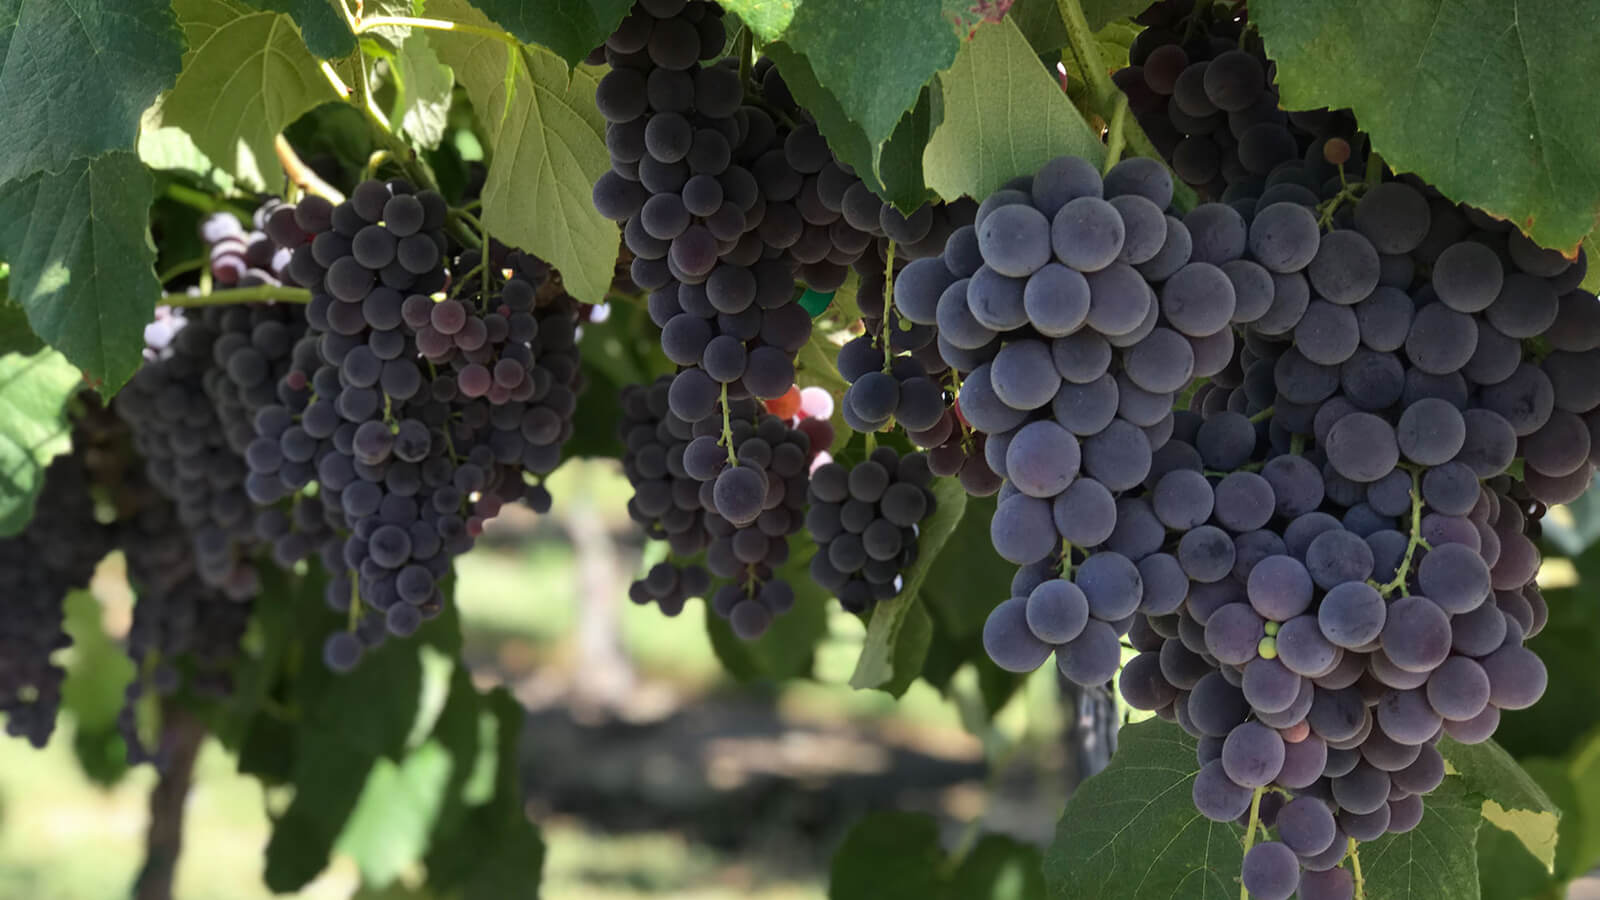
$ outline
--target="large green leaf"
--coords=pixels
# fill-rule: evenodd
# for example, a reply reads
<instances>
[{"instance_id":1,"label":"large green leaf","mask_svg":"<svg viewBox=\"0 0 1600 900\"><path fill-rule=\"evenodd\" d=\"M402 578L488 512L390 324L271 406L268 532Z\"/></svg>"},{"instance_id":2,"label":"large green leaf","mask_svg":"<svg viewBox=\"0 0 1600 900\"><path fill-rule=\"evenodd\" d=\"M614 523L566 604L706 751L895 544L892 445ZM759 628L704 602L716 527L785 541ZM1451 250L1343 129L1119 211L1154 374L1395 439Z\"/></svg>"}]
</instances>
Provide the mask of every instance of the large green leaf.
<instances>
[{"instance_id":1,"label":"large green leaf","mask_svg":"<svg viewBox=\"0 0 1600 900\"><path fill-rule=\"evenodd\" d=\"M1084 782L1070 798L1045 857L1045 878L1053 897L1063 900L1231 900L1239 895L1238 874L1242 861L1241 828L1209 821L1194 808L1192 786L1197 770L1194 741L1173 724L1154 719L1122 728L1116 753L1107 769Z\"/></svg>"},{"instance_id":2,"label":"large green leaf","mask_svg":"<svg viewBox=\"0 0 1600 900\"><path fill-rule=\"evenodd\" d=\"M1033 172L1049 160L1064 154L1079 155L1099 164L1105 148L1076 111L1013 21L1007 19L996 25L980 28L975 38L963 46L952 67L938 76L943 105L943 119L928 143L922 160L928 186L948 202L964 195L982 199L1012 177Z\"/></svg>"},{"instance_id":3,"label":"large green leaf","mask_svg":"<svg viewBox=\"0 0 1600 900\"><path fill-rule=\"evenodd\" d=\"M282 191L285 177L275 156L274 137L303 114L321 103L339 99L286 14L256 11L235 0L173 0L189 48L177 83L160 104L160 124L179 127L188 132L201 152L237 178L273 193Z\"/></svg>"},{"instance_id":4,"label":"large green leaf","mask_svg":"<svg viewBox=\"0 0 1600 900\"><path fill-rule=\"evenodd\" d=\"M587 303L603 300L612 281L620 234L616 225L600 216L591 203L592 185L611 165L603 138L605 123L595 106L596 70L584 66L570 70L555 54L538 47L514 48L489 36L444 31L431 37L441 60L454 69L490 136L490 170L482 192L484 224L496 238L537 255L559 269L568 292ZM429 14L488 28L493 24L463 0L432 0L428 6Z\"/></svg>"},{"instance_id":5,"label":"large green leaf","mask_svg":"<svg viewBox=\"0 0 1600 900\"><path fill-rule=\"evenodd\" d=\"M1385 900L1478 900L1479 888L1475 843L1481 820L1481 797L1468 791L1460 778L1448 777L1438 790L1426 796L1424 816L1419 825L1408 833L1388 835L1358 847L1367 897Z\"/></svg>"},{"instance_id":6,"label":"large green leaf","mask_svg":"<svg viewBox=\"0 0 1600 900\"><path fill-rule=\"evenodd\" d=\"M989 539L990 524L996 505L994 498L968 498L962 518L948 544L953 550L938 556L920 592L924 601L956 636L977 635L991 610L1009 596L1009 585L1017 567L998 556Z\"/></svg>"},{"instance_id":7,"label":"large green leaf","mask_svg":"<svg viewBox=\"0 0 1600 900\"><path fill-rule=\"evenodd\" d=\"M492 20L522 41L542 45L575 67L614 30L632 6L632 0L477 0L476 5ZM438 15L437 7L429 3L430 14Z\"/></svg>"},{"instance_id":8,"label":"large green leaf","mask_svg":"<svg viewBox=\"0 0 1600 900\"><path fill-rule=\"evenodd\" d=\"M886 141L874 142L862 126L852 119L836 98L819 83L808 59L785 44L770 44L762 51L775 61L791 92L806 110L812 114L835 155L850 166L874 192L903 211L910 211L932 198L921 172L921 150L935 125L933 107L927 92L907 111Z\"/></svg>"},{"instance_id":9,"label":"large green leaf","mask_svg":"<svg viewBox=\"0 0 1600 900\"><path fill-rule=\"evenodd\" d=\"M88 374L108 396L120 387L138 367L144 346L143 327L151 320L160 289L153 270L155 254L148 235L147 217L153 194L152 178L132 151L119 151L88 160L77 160L56 174L40 173L0 187L0 257L11 263L9 294L26 309L33 331Z\"/></svg>"},{"instance_id":10,"label":"large green leaf","mask_svg":"<svg viewBox=\"0 0 1600 900\"><path fill-rule=\"evenodd\" d=\"M394 120L400 131L416 145L429 149L438 147L447 129L455 77L449 67L441 64L425 31L415 28L402 42L392 59L394 76L400 95Z\"/></svg>"},{"instance_id":11,"label":"large green leaf","mask_svg":"<svg viewBox=\"0 0 1600 900\"><path fill-rule=\"evenodd\" d=\"M330 59L347 56L355 50L355 41L347 22L334 5L342 0L242 0L257 9L288 14L298 25L305 44L317 56Z\"/></svg>"},{"instance_id":12,"label":"large green leaf","mask_svg":"<svg viewBox=\"0 0 1600 900\"><path fill-rule=\"evenodd\" d=\"M929 815L903 812L880 812L867 815L852 827L833 859L830 878L829 899L834 900L921 900L936 896L940 886L939 869L945 856L939 844L938 823Z\"/></svg>"},{"instance_id":13,"label":"large green leaf","mask_svg":"<svg viewBox=\"0 0 1600 900\"><path fill-rule=\"evenodd\" d=\"M70 430L64 416L64 404L81 383L79 373L56 351L45 349L30 355L13 353L0 356L0 538L20 533L32 516L36 498L43 485L45 473L50 461L71 448Z\"/></svg>"},{"instance_id":14,"label":"large green leaf","mask_svg":"<svg viewBox=\"0 0 1600 900\"><path fill-rule=\"evenodd\" d=\"M338 840L337 850L354 858L361 870L363 884L382 887L390 883L424 856L434 823L443 808L454 772L450 753L437 741L429 741L406 755L399 763L380 759L370 772L359 800Z\"/></svg>"},{"instance_id":15,"label":"large green leaf","mask_svg":"<svg viewBox=\"0 0 1600 900\"><path fill-rule=\"evenodd\" d=\"M1085 13L1093 30L1102 62L1112 71L1128 65L1128 47L1142 27L1120 19L1138 13L1148 4L1141 0L1102 0L1084 4ZM1018 0L1008 12L1039 55L1046 55L1066 48L1069 42L1057 0ZM1063 54L1070 69L1077 67L1071 53ZM1125 10L1119 13L1113 8L1120 3Z\"/></svg>"},{"instance_id":16,"label":"large green leaf","mask_svg":"<svg viewBox=\"0 0 1600 900\"><path fill-rule=\"evenodd\" d=\"M182 44L168 0L0 0L0 123L0 184L43 170L60 171L70 160L134 147L141 113L178 75Z\"/></svg>"},{"instance_id":17,"label":"large green leaf","mask_svg":"<svg viewBox=\"0 0 1600 900\"><path fill-rule=\"evenodd\" d=\"M26 310L18 304L10 301L5 295L7 278L0 278L0 355L15 353L31 354L36 352L44 346L42 341L33 332L27 320Z\"/></svg>"},{"instance_id":18,"label":"large green leaf","mask_svg":"<svg viewBox=\"0 0 1600 900\"><path fill-rule=\"evenodd\" d=\"M135 674L134 664L106 632L99 602L91 591L81 590L68 593L65 604L65 630L72 639L71 653L62 687L62 709L72 717L73 748L84 774L95 783L108 786L115 783L127 770L126 747L117 728L117 720L125 702L125 691Z\"/></svg>"},{"instance_id":19,"label":"large green leaf","mask_svg":"<svg viewBox=\"0 0 1600 900\"><path fill-rule=\"evenodd\" d=\"M936 506L931 516L920 527L917 562L904 573L902 591L897 597L878 603L873 609L862 651L850 682L857 689L881 688L896 696L901 695L920 671L932 637L932 625L920 595L922 587L950 537L962 520L966 507L967 494L955 478L939 478L932 487Z\"/></svg>"},{"instance_id":20,"label":"large green leaf","mask_svg":"<svg viewBox=\"0 0 1600 900\"><path fill-rule=\"evenodd\" d=\"M1600 37L1600 9L1561 0L1334 0L1263 0L1251 3L1251 17L1275 62L1285 108L1350 107L1385 161L1397 170L1416 172L1450 197L1511 221L1540 244L1573 253L1595 225L1600 202L1600 143L1592 139L1593 122L1600 120L1600 96L1586 87L1600 83L1600 56L1592 52Z\"/></svg>"},{"instance_id":21,"label":"large green leaf","mask_svg":"<svg viewBox=\"0 0 1600 900\"><path fill-rule=\"evenodd\" d=\"M1562 812L1529 773L1501 747L1492 741L1469 745L1446 738L1439 745L1440 752L1460 777L1467 790L1483 796L1482 813L1486 821L1513 834L1549 871L1554 871L1557 846L1557 829Z\"/></svg>"},{"instance_id":22,"label":"large green leaf","mask_svg":"<svg viewBox=\"0 0 1600 900\"><path fill-rule=\"evenodd\" d=\"M770 0L731 0L723 5L740 16L763 42L783 45L766 49L779 63L780 72L797 87L796 94L810 109L819 110L818 92L832 98L819 122L832 145L860 172L872 172L888 183L903 175L879 164L884 148L933 75L951 65L961 44L960 30L951 23L944 0L809 0L775 3ZM890 190L885 196L907 209L917 205L904 190ZM807 81L816 91L800 86Z\"/></svg>"},{"instance_id":23,"label":"large green leaf","mask_svg":"<svg viewBox=\"0 0 1600 900\"><path fill-rule=\"evenodd\" d=\"M159 105L155 105L145 112L137 144L137 152L141 161L152 170L189 173L217 194L234 193L235 184L233 176L217 167L198 147L189 133L175 126L162 126Z\"/></svg>"},{"instance_id":24,"label":"large green leaf","mask_svg":"<svg viewBox=\"0 0 1600 900\"><path fill-rule=\"evenodd\" d=\"M879 812L869 814L853 825L831 862L829 900L1034 900L1044 894L1038 850L1001 835L986 835L956 860L942 850L938 822L929 815L902 812Z\"/></svg>"}]
</instances>

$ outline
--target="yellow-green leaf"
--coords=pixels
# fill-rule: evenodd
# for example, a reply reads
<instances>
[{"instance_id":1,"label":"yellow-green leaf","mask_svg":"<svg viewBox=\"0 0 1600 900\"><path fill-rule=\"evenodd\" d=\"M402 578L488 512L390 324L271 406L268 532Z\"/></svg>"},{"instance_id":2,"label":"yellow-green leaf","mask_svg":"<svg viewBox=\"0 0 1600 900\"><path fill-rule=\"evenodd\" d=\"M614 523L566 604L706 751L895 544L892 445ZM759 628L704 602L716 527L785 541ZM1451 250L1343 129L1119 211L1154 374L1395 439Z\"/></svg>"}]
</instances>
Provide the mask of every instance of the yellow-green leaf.
<instances>
[{"instance_id":1,"label":"yellow-green leaf","mask_svg":"<svg viewBox=\"0 0 1600 900\"><path fill-rule=\"evenodd\" d=\"M611 165L603 140L605 123L593 103L598 71L586 66L569 71L563 59L540 47L516 45L481 34L442 32L432 37L440 59L456 71L490 137L490 168L482 194L484 223L494 237L534 254L559 269L568 292L582 301L601 302L611 284L620 236L619 228L596 212L591 199L592 185ZM434 0L428 4L429 14L494 30L494 24L463 0Z\"/></svg>"},{"instance_id":2,"label":"yellow-green leaf","mask_svg":"<svg viewBox=\"0 0 1600 900\"><path fill-rule=\"evenodd\" d=\"M274 137L303 114L321 103L339 99L287 14L256 11L233 0L174 0L174 6L189 46L176 84L160 103L159 124L179 127L188 132L201 152L238 179L271 192L281 192L285 177L275 155Z\"/></svg>"},{"instance_id":3,"label":"yellow-green leaf","mask_svg":"<svg viewBox=\"0 0 1600 900\"><path fill-rule=\"evenodd\" d=\"M938 76L943 103L943 120L932 135L922 158L927 185L948 202L963 195L983 198L1012 177L1033 172L1049 160L1068 153L1099 163L1105 148L1071 104L1015 23L1008 18L996 25L980 27L974 39L962 47L952 67Z\"/></svg>"}]
</instances>

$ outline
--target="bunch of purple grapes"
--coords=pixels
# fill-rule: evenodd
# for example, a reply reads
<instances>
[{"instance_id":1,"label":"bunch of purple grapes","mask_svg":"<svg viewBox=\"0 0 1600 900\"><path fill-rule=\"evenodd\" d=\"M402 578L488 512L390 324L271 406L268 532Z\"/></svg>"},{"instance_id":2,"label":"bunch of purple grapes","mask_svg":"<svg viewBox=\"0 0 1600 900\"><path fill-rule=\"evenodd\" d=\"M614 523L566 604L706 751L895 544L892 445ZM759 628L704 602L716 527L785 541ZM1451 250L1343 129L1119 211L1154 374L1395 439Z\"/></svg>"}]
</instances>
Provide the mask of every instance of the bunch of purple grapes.
<instances>
[{"instance_id":1,"label":"bunch of purple grapes","mask_svg":"<svg viewBox=\"0 0 1600 900\"><path fill-rule=\"evenodd\" d=\"M814 454L808 434L792 427L750 399L730 401L726 435L719 419L688 423L669 409L671 376L663 376L650 386L632 385L624 389L621 435L627 449L622 464L636 493L629 504L630 515L646 528L648 536L666 539L675 557L688 558L704 550L705 564L660 563L629 589L635 603L657 602L668 615L675 615L688 597L705 595L711 588L711 576L726 580L710 597L713 612L728 620L737 636L750 640L764 633L775 618L794 606L794 587L774 574L790 557L788 537L802 529L810 467Z\"/></svg>"},{"instance_id":2,"label":"bunch of purple grapes","mask_svg":"<svg viewBox=\"0 0 1600 900\"><path fill-rule=\"evenodd\" d=\"M1324 151L1330 139L1365 145L1349 112L1328 110L1288 111L1281 109L1272 69L1258 34L1250 30L1245 10L1230 5L1162 0L1137 17L1146 26L1129 49L1130 65L1112 74L1114 82L1124 91L1137 121L1180 178L1208 199L1241 204L1264 197L1264 205L1297 193L1297 187L1319 193L1331 181L1337 188L1342 164L1359 179L1361 158L1329 161Z\"/></svg>"},{"instance_id":3,"label":"bunch of purple grapes","mask_svg":"<svg viewBox=\"0 0 1600 900\"><path fill-rule=\"evenodd\" d=\"M353 627L330 636L323 652L330 667L346 671L387 633L406 637L443 608L438 582L505 504L523 499L547 510L549 493L526 477L547 474L557 466L582 384L576 348L577 304L563 292L549 289L550 270L532 258L497 246L461 254L454 282L447 273L446 204L440 196L399 181L366 181L338 206L310 197L292 210L293 224L308 238L295 249L288 271L314 294L306 312L308 335L291 353L292 365L278 381L282 402L259 410L248 460L256 478L296 493L314 480L330 538L318 549L332 577L326 596L331 609L348 614Z\"/></svg>"},{"instance_id":4,"label":"bunch of purple grapes","mask_svg":"<svg viewBox=\"0 0 1600 900\"><path fill-rule=\"evenodd\" d=\"M0 621L0 710L6 714L6 732L43 748L53 732L62 697L63 669L51 661L54 652L72 644L63 627L65 594L86 587L98 563L111 548L111 534L96 518L81 450L57 458L47 467L33 517L19 534L0 540L0 570L5 573L8 612Z\"/></svg>"},{"instance_id":5,"label":"bunch of purple grapes","mask_svg":"<svg viewBox=\"0 0 1600 900\"><path fill-rule=\"evenodd\" d=\"M1600 305L1578 286L1586 269L1411 179L1286 191L1273 203L1207 204L1155 231L1156 215L1100 214L1123 197L1124 162L1074 215L1039 216L1040 177L1022 197L1002 191L979 208L977 253L965 258L954 238L942 259L907 267L902 314L937 322L941 339L982 355L962 385L961 411L988 436L992 465L1007 479L991 533L1002 556L1024 566L985 628L985 647L1003 668L1029 671L1052 655L1069 679L1101 684L1119 669L1121 634L1141 653L1120 670L1122 695L1201 737L1196 806L1218 822L1243 817L1259 789L1275 785L1293 799L1264 807L1278 838L1252 848L1243 879L1254 897L1349 898L1348 844L1414 828L1444 772L1439 736L1475 743L1492 735L1502 709L1524 709L1544 693L1545 667L1523 642L1542 628L1548 612L1534 582L1540 559L1532 537L1547 506L1576 498L1592 483L1600 405ZM1119 422L1134 426L1112 452L1094 449ZM1132 267L1124 292L1101 291L1124 262ZM1186 410L1172 412L1173 397L1204 375ZM981 270L1010 291L972 291ZM1035 283L1064 263L1080 278ZM1274 169L1292 175L1302 164L1287 159Z\"/></svg>"},{"instance_id":6,"label":"bunch of purple grapes","mask_svg":"<svg viewBox=\"0 0 1600 900\"><path fill-rule=\"evenodd\" d=\"M849 468L835 461L822 465L812 473L805 524L818 549L809 566L813 579L836 594L847 612L866 613L878 602L898 595L904 587L903 573L919 559L919 526L937 510L937 502L930 488L933 476L924 453L900 453L889 447L879 447L865 460Z\"/></svg>"}]
</instances>

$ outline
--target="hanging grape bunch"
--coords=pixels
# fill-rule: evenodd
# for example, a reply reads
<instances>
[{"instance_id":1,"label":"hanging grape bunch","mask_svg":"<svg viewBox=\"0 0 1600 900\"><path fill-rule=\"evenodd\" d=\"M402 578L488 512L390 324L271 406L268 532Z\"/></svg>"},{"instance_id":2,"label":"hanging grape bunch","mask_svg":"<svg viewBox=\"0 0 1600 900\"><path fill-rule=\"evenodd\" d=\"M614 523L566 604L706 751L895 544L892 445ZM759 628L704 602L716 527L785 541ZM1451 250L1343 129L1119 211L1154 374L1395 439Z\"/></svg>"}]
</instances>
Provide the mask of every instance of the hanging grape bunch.
<instances>
[{"instance_id":1,"label":"hanging grape bunch","mask_svg":"<svg viewBox=\"0 0 1600 900\"><path fill-rule=\"evenodd\" d=\"M576 352L577 306L562 293L538 302L548 269L518 252L467 250L456 262L457 280L446 274L445 204L437 194L399 182L367 181L338 206L310 197L294 210L294 223L311 238L294 252L289 271L314 294L305 314L311 329L293 366L280 380L291 402L259 412L251 468L260 477L276 476L290 492L317 481L324 514L334 533L319 549L324 563L338 575L328 583L329 606L350 616L352 629L329 636L325 655L333 668L348 669L386 632L406 637L442 608L437 582L504 504L526 498L540 506L549 497L541 485L525 483L524 474L545 475L557 465L581 384ZM444 300L429 296L450 288Z\"/></svg>"},{"instance_id":2,"label":"hanging grape bunch","mask_svg":"<svg viewBox=\"0 0 1600 900\"><path fill-rule=\"evenodd\" d=\"M1131 112L1176 174L1205 197L1252 208L1259 197L1263 206L1280 199L1295 199L1304 189L1319 194L1326 183L1339 181L1342 165L1359 179L1361 158L1330 161L1323 151L1330 140L1365 146L1348 111L1311 110L1287 111L1281 108L1271 63L1241 6L1165 1L1149 7L1137 20L1146 25L1129 49L1130 65L1117 71L1112 78L1127 96Z\"/></svg>"},{"instance_id":3,"label":"hanging grape bunch","mask_svg":"<svg viewBox=\"0 0 1600 900\"><path fill-rule=\"evenodd\" d=\"M809 565L812 579L836 594L847 612L866 613L878 602L897 596L904 586L904 572L918 560L920 527L936 510L937 502L929 487L933 477L923 453L898 454L893 448L879 447L865 460L849 468L830 462L812 472L806 528L819 549Z\"/></svg>"}]
</instances>

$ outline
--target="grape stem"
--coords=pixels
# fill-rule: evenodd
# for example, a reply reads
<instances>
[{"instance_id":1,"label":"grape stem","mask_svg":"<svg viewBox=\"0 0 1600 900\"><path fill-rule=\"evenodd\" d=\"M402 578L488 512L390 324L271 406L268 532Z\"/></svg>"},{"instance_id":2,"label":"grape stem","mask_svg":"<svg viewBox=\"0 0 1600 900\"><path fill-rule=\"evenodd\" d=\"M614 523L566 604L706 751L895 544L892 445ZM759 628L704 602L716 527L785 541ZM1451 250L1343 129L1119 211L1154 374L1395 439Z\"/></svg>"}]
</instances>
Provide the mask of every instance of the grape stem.
<instances>
[{"instance_id":1,"label":"grape stem","mask_svg":"<svg viewBox=\"0 0 1600 900\"><path fill-rule=\"evenodd\" d=\"M158 274L158 280L164 285L182 275L191 272L197 271L206 266L210 260L207 256L202 256L175 264Z\"/></svg>"},{"instance_id":2,"label":"grape stem","mask_svg":"<svg viewBox=\"0 0 1600 900\"><path fill-rule=\"evenodd\" d=\"M1270 406L1249 417L1249 421L1254 424L1269 420L1273 417L1276 407Z\"/></svg>"},{"instance_id":3,"label":"grape stem","mask_svg":"<svg viewBox=\"0 0 1600 900\"><path fill-rule=\"evenodd\" d=\"M1079 0L1057 0L1057 7L1066 31L1070 48L1077 59L1090 90L1089 100L1099 114L1108 120L1115 118L1114 103L1117 97L1125 97L1111 79L1109 70L1100 56L1096 37L1089 25ZM1127 146L1134 154L1151 158L1166 166L1165 160L1141 127L1135 122L1125 122L1121 130ZM1173 206L1186 213L1199 202L1192 189L1180 179L1175 177Z\"/></svg>"},{"instance_id":4,"label":"grape stem","mask_svg":"<svg viewBox=\"0 0 1600 900\"><path fill-rule=\"evenodd\" d=\"M886 375L890 371L892 358L891 341L894 314L893 295L894 262L896 250L895 241L890 237L887 247L885 270L884 309L882 332L883 354L884 354L883 371Z\"/></svg>"},{"instance_id":5,"label":"grape stem","mask_svg":"<svg viewBox=\"0 0 1600 900\"><path fill-rule=\"evenodd\" d=\"M280 133L274 137L274 149L279 161L293 184L303 192L323 197L333 204L344 202L344 194L321 178L319 174L301 159L287 139Z\"/></svg>"},{"instance_id":6,"label":"grape stem","mask_svg":"<svg viewBox=\"0 0 1600 900\"><path fill-rule=\"evenodd\" d=\"M1421 534L1422 502L1419 471L1411 470L1412 487L1410 493L1412 506L1411 515L1411 525L1407 548L1393 579L1387 583L1373 585L1385 598L1395 590L1404 588L1418 548L1431 549Z\"/></svg>"},{"instance_id":7,"label":"grape stem","mask_svg":"<svg viewBox=\"0 0 1600 900\"><path fill-rule=\"evenodd\" d=\"M1070 541L1063 539L1061 545L1061 578L1070 580L1073 567L1071 554L1073 549L1073 545Z\"/></svg>"},{"instance_id":8,"label":"grape stem","mask_svg":"<svg viewBox=\"0 0 1600 900\"><path fill-rule=\"evenodd\" d=\"M1126 95L1119 91L1115 101L1114 111L1108 125L1106 157L1102 167L1102 175L1107 174L1121 158L1124 148L1129 105Z\"/></svg>"},{"instance_id":9,"label":"grape stem","mask_svg":"<svg viewBox=\"0 0 1600 900\"><path fill-rule=\"evenodd\" d=\"M162 193L167 199L177 202L203 213L227 212L235 216L243 225L248 226L252 224L252 212L241 210L228 201L199 190L174 182L166 185Z\"/></svg>"},{"instance_id":10,"label":"grape stem","mask_svg":"<svg viewBox=\"0 0 1600 900\"><path fill-rule=\"evenodd\" d=\"M364 17L358 20L353 29L357 34L366 33L381 27L409 27L474 35L504 42L514 49L521 50L520 43L511 35L501 29L474 25L442 19L405 16L379 16Z\"/></svg>"},{"instance_id":11,"label":"grape stem","mask_svg":"<svg viewBox=\"0 0 1600 900\"><path fill-rule=\"evenodd\" d=\"M722 410L722 442L726 448L729 463L732 467L738 465L737 457L732 443L731 430L731 416L729 406L727 383L723 383L721 387L721 394L720 399Z\"/></svg>"},{"instance_id":12,"label":"grape stem","mask_svg":"<svg viewBox=\"0 0 1600 900\"><path fill-rule=\"evenodd\" d=\"M361 610L361 604L359 592L359 573L354 570L349 570L348 574L351 582L350 601L347 617L347 630L354 633L358 627Z\"/></svg>"},{"instance_id":13,"label":"grape stem","mask_svg":"<svg viewBox=\"0 0 1600 900\"><path fill-rule=\"evenodd\" d=\"M1246 856L1254 845L1257 828L1260 823L1260 807L1262 798L1265 792L1265 788L1259 787L1253 791L1249 814L1249 820L1243 846L1243 851ZM1249 900L1249 893L1241 878L1240 900Z\"/></svg>"},{"instance_id":14,"label":"grape stem","mask_svg":"<svg viewBox=\"0 0 1600 900\"><path fill-rule=\"evenodd\" d=\"M1365 896L1364 887L1364 879L1358 853L1358 844L1354 838L1350 838L1348 844L1348 855L1352 863L1352 869L1354 884L1354 894L1355 900L1364 900Z\"/></svg>"},{"instance_id":15,"label":"grape stem","mask_svg":"<svg viewBox=\"0 0 1600 900\"><path fill-rule=\"evenodd\" d=\"M203 307L258 302L276 302L306 304L311 301L311 292L305 289L281 285L259 285L250 287L215 290L203 290L199 295L172 294L163 297L161 304L174 307ZM208 273L202 269L202 274Z\"/></svg>"}]
</instances>

